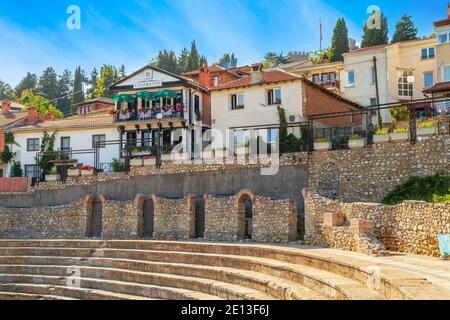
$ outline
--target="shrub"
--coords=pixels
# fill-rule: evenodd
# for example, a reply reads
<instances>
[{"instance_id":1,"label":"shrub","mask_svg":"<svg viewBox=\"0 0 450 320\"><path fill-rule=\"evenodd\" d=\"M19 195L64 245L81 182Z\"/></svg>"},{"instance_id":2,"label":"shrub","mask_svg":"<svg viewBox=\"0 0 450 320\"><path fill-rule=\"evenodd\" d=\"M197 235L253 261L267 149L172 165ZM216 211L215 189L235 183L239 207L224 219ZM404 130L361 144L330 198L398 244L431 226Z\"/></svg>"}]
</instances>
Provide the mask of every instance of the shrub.
<instances>
[{"instance_id":1,"label":"shrub","mask_svg":"<svg viewBox=\"0 0 450 320\"><path fill-rule=\"evenodd\" d=\"M424 177L411 177L408 181L403 184L398 186L384 198L382 202L386 204L393 205L400 203L406 200L416 200L430 202L443 202L450 197L450 176L444 176L437 174L439 175Z\"/></svg>"},{"instance_id":2,"label":"shrub","mask_svg":"<svg viewBox=\"0 0 450 320\"><path fill-rule=\"evenodd\" d=\"M395 133L404 133L408 132L408 129L406 128L397 128L392 131Z\"/></svg>"},{"instance_id":3,"label":"shrub","mask_svg":"<svg viewBox=\"0 0 450 320\"><path fill-rule=\"evenodd\" d=\"M352 141L356 140L360 140L363 138L359 135L353 135L348 139Z\"/></svg>"},{"instance_id":4,"label":"shrub","mask_svg":"<svg viewBox=\"0 0 450 320\"><path fill-rule=\"evenodd\" d=\"M114 157L112 164L113 173L114 172L121 172L122 170L122 165L120 161L121 160L119 160L115 158Z\"/></svg>"},{"instance_id":5,"label":"shrub","mask_svg":"<svg viewBox=\"0 0 450 320\"><path fill-rule=\"evenodd\" d=\"M379 129L375 131L375 135L384 135L388 134L388 129Z\"/></svg>"},{"instance_id":6,"label":"shrub","mask_svg":"<svg viewBox=\"0 0 450 320\"><path fill-rule=\"evenodd\" d=\"M5 145L4 150L1 154L0 157L1 162L6 164L10 162L13 159L14 155L14 154L10 149L8 145Z\"/></svg>"},{"instance_id":7,"label":"shrub","mask_svg":"<svg viewBox=\"0 0 450 320\"><path fill-rule=\"evenodd\" d=\"M431 122L423 122L419 124L419 128L426 128L433 127L433 122L429 121Z\"/></svg>"},{"instance_id":8,"label":"shrub","mask_svg":"<svg viewBox=\"0 0 450 320\"><path fill-rule=\"evenodd\" d=\"M21 163L19 162L14 161L11 167L10 176L11 177L23 177L23 171L21 165Z\"/></svg>"},{"instance_id":9,"label":"shrub","mask_svg":"<svg viewBox=\"0 0 450 320\"><path fill-rule=\"evenodd\" d=\"M389 112L392 118L396 121L404 121L408 120L409 116L409 112L407 108L408 107L402 106L400 107L398 107L389 109Z\"/></svg>"}]
</instances>

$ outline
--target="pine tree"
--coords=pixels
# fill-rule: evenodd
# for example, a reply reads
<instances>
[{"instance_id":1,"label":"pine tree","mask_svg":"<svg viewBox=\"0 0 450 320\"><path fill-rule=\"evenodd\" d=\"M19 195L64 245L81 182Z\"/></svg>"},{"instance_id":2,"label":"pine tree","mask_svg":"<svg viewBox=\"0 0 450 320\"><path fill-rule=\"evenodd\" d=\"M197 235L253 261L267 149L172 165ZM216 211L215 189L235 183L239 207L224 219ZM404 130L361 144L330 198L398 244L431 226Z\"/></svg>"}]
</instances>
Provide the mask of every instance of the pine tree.
<instances>
[{"instance_id":1,"label":"pine tree","mask_svg":"<svg viewBox=\"0 0 450 320\"><path fill-rule=\"evenodd\" d=\"M176 73L177 71L177 57L175 53L176 52L164 50L159 52L158 56L154 62L153 61L153 65L169 72Z\"/></svg>"},{"instance_id":2,"label":"pine tree","mask_svg":"<svg viewBox=\"0 0 450 320\"><path fill-rule=\"evenodd\" d=\"M125 78L127 74L126 73L125 65L122 64L118 72L119 74L119 80Z\"/></svg>"},{"instance_id":3,"label":"pine tree","mask_svg":"<svg viewBox=\"0 0 450 320\"><path fill-rule=\"evenodd\" d=\"M74 113L75 111L73 106L78 103L80 103L84 101L84 96L82 80L82 74L81 67L77 67L75 71L74 78L73 90L72 95L72 104L71 102L72 108L72 112Z\"/></svg>"},{"instance_id":4,"label":"pine tree","mask_svg":"<svg viewBox=\"0 0 450 320\"><path fill-rule=\"evenodd\" d=\"M229 53L225 53L221 58L216 64L221 66L227 69L236 67L237 65L237 58L236 58L234 53L233 53L230 55Z\"/></svg>"},{"instance_id":5,"label":"pine tree","mask_svg":"<svg viewBox=\"0 0 450 320\"><path fill-rule=\"evenodd\" d=\"M5 82L0 80L0 100L11 99L13 99L15 96L14 90L12 88L9 84Z\"/></svg>"},{"instance_id":6,"label":"pine tree","mask_svg":"<svg viewBox=\"0 0 450 320\"><path fill-rule=\"evenodd\" d=\"M55 103L58 109L66 115L70 114L71 110L71 100L72 78L72 74L67 68L63 73L58 79L57 92L58 99Z\"/></svg>"},{"instance_id":7,"label":"pine tree","mask_svg":"<svg viewBox=\"0 0 450 320\"><path fill-rule=\"evenodd\" d=\"M15 94L17 97L21 97L24 90L34 90L37 86L38 82L38 78L36 74L32 74L28 72L27 74L20 82L15 88Z\"/></svg>"},{"instance_id":8,"label":"pine tree","mask_svg":"<svg viewBox=\"0 0 450 320\"><path fill-rule=\"evenodd\" d=\"M41 93L43 94L45 98L51 101L57 98L57 83L58 85L57 75L54 69L50 67L48 67L48 68L44 70L42 75L39 80L39 84L40 92Z\"/></svg>"},{"instance_id":9,"label":"pine tree","mask_svg":"<svg viewBox=\"0 0 450 320\"><path fill-rule=\"evenodd\" d=\"M115 82L116 82L116 75L118 74L116 68L110 65L103 65L100 71L100 76L97 78L96 83L94 90L94 96L97 97L106 97L113 98L113 94L110 90L111 85Z\"/></svg>"},{"instance_id":10,"label":"pine tree","mask_svg":"<svg viewBox=\"0 0 450 320\"><path fill-rule=\"evenodd\" d=\"M186 71L191 71L198 70L200 67L200 59L199 54L197 49L195 40L193 40L191 46L191 48L190 53L188 58L187 69Z\"/></svg>"},{"instance_id":11,"label":"pine tree","mask_svg":"<svg viewBox=\"0 0 450 320\"><path fill-rule=\"evenodd\" d=\"M94 99L95 97L94 91L96 86L98 76L98 72L96 68L94 68L91 73L90 76L90 78L87 83L90 85L89 89L87 90L87 94L90 99Z\"/></svg>"},{"instance_id":12,"label":"pine tree","mask_svg":"<svg viewBox=\"0 0 450 320\"><path fill-rule=\"evenodd\" d=\"M343 61L343 54L344 54L350 51L348 40L348 30L344 18L340 18L337 22L333 32L332 43L332 49L333 55L329 58L331 58L331 62Z\"/></svg>"},{"instance_id":13,"label":"pine tree","mask_svg":"<svg viewBox=\"0 0 450 320\"><path fill-rule=\"evenodd\" d=\"M413 40L417 39L417 34L418 30L415 25L413 21L411 16L405 15L401 17L401 19L396 25L396 31L393 37L392 43L395 43L403 41Z\"/></svg>"},{"instance_id":14,"label":"pine tree","mask_svg":"<svg viewBox=\"0 0 450 320\"><path fill-rule=\"evenodd\" d=\"M185 48L183 48L177 60L177 74L180 74L187 71L187 66L189 57L189 53L187 49Z\"/></svg>"},{"instance_id":15,"label":"pine tree","mask_svg":"<svg viewBox=\"0 0 450 320\"><path fill-rule=\"evenodd\" d=\"M361 45L362 48L373 46L377 45L388 44L389 41L388 36L388 23L387 18L382 12L381 15L381 28L371 28L369 29L365 23L363 30L364 32L363 39Z\"/></svg>"},{"instance_id":16,"label":"pine tree","mask_svg":"<svg viewBox=\"0 0 450 320\"><path fill-rule=\"evenodd\" d=\"M200 58L199 63L199 67L203 67L203 65L204 65L208 66L208 62L206 57L203 54Z\"/></svg>"}]
</instances>

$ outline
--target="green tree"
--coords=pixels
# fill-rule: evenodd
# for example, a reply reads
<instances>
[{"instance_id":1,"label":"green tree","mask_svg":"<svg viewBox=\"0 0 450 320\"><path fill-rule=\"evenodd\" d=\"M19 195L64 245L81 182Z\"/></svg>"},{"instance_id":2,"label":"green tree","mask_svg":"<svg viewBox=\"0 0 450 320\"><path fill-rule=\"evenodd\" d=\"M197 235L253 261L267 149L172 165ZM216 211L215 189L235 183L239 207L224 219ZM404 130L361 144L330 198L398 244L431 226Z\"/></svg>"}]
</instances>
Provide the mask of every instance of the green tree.
<instances>
[{"instance_id":1,"label":"green tree","mask_svg":"<svg viewBox=\"0 0 450 320\"><path fill-rule=\"evenodd\" d=\"M10 177L23 177L23 172L22 167L20 162L13 161L13 163L11 167L10 173Z\"/></svg>"},{"instance_id":2,"label":"green tree","mask_svg":"<svg viewBox=\"0 0 450 320\"><path fill-rule=\"evenodd\" d=\"M64 114L57 108L47 99L39 95L35 95L30 89L23 91L21 98L20 97L19 102L26 106L25 110L32 106L36 107L39 114L43 116L47 116L49 111L51 111L57 119L62 118Z\"/></svg>"},{"instance_id":3,"label":"green tree","mask_svg":"<svg viewBox=\"0 0 450 320\"><path fill-rule=\"evenodd\" d=\"M0 100L11 99L11 100L14 99L15 95L14 91L11 86L7 83L3 81L0 80Z\"/></svg>"},{"instance_id":4,"label":"green tree","mask_svg":"<svg viewBox=\"0 0 450 320\"><path fill-rule=\"evenodd\" d=\"M115 82L117 81L117 72L116 68L110 65L103 65L100 71L100 77L98 77L96 81L96 85L94 91L94 96L97 97L106 97L113 98L113 94L110 90L111 85Z\"/></svg>"},{"instance_id":5,"label":"green tree","mask_svg":"<svg viewBox=\"0 0 450 320\"><path fill-rule=\"evenodd\" d=\"M41 156L39 160L39 166L41 170L42 176L45 180L45 176L50 173L54 165L50 162L59 159L59 153L56 151L54 151L54 146L56 138L56 131L51 135L44 131L41 141L41 145L40 149L41 153Z\"/></svg>"},{"instance_id":6,"label":"green tree","mask_svg":"<svg viewBox=\"0 0 450 320\"><path fill-rule=\"evenodd\" d=\"M63 113L67 115L71 112L71 101L72 79L72 73L67 69L65 69L62 75L59 77L57 87L57 95L58 99L56 103L57 108Z\"/></svg>"},{"instance_id":7,"label":"green tree","mask_svg":"<svg viewBox=\"0 0 450 320\"><path fill-rule=\"evenodd\" d=\"M266 68L269 67L276 67L280 65L281 64L286 64L290 62L290 61L289 57L284 55L283 52L282 52L278 54L274 52L269 52L265 54L264 59L265 59L263 63Z\"/></svg>"},{"instance_id":8,"label":"green tree","mask_svg":"<svg viewBox=\"0 0 450 320\"><path fill-rule=\"evenodd\" d=\"M126 71L125 65L122 64L118 72L118 74L119 80L125 78L127 74Z\"/></svg>"},{"instance_id":9,"label":"green tree","mask_svg":"<svg viewBox=\"0 0 450 320\"><path fill-rule=\"evenodd\" d=\"M39 80L39 87L40 91L44 96L46 98L51 101L57 98L57 86L58 84L57 75L54 69L50 67L48 67L48 68L44 70Z\"/></svg>"},{"instance_id":10,"label":"green tree","mask_svg":"<svg viewBox=\"0 0 450 320\"><path fill-rule=\"evenodd\" d=\"M191 48L190 53L188 58L187 69L186 71L191 71L198 70L200 67L200 57L197 49L195 40L193 40L191 44Z\"/></svg>"},{"instance_id":11,"label":"green tree","mask_svg":"<svg viewBox=\"0 0 450 320\"><path fill-rule=\"evenodd\" d=\"M77 67L75 71L74 78L73 88L71 104L72 108L72 112L76 112L73 110L73 106L78 103L80 103L84 101L83 80L82 74L81 67Z\"/></svg>"},{"instance_id":12,"label":"green tree","mask_svg":"<svg viewBox=\"0 0 450 320\"><path fill-rule=\"evenodd\" d=\"M96 68L95 68L91 71L90 78L89 80L88 78L87 84L90 86L87 92L88 97L91 99L95 98L95 94L94 93L96 86L98 76L98 72Z\"/></svg>"},{"instance_id":13,"label":"green tree","mask_svg":"<svg viewBox=\"0 0 450 320\"><path fill-rule=\"evenodd\" d=\"M403 41L413 40L417 39L417 34L418 30L415 25L414 21L413 21L411 16L407 15L403 15L400 20L396 25L396 29L395 33L393 37L392 43L395 43Z\"/></svg>"},{"instance_id":14,"label":"green tree","mask_svg":"<svg viewBox=\"0 0 450 320\"><path fill-rule=\"evenodd\" d=\"M327 57L329 58L333 56L333 49L331 48L324 48L326 49L318 50L310 55L311 57L311 61L315 64L320 64L324 63L325 57Z\"/></svg>"},{"instance_id":15,"label":"green tree","mask_svg":"<svg viewBox=\"0 0 450 320\"><path fill-rule=\"evenodd\" d=\"M152 64L157 67L167 71L169 72L176 73L177 71L177 57L175 53L176 52L164 50L159 52L158 56L154 62Z\"/></svg>"},{"instance_id":16,"label":"green tree","mask_svg":"<svg viewBox=\"0 0 450 320\"><path fill-rule=\"evenodd\" d=\"M221 58L216 64L221 66L227 69L237 67L237 63L238 61L234 53L228 54L230 53L225 53Z\"/></svg>"},{"instance_id":17,"label":"green tree","mask_svg":"<svg viewBox=\"0 0 450 320\"><path fill-rule=\"evenodd\" d=\"M15 88L15 93L16 97L21 97L24 90L32 90L36 89L38 82L38 77L34 74L28 72L27 74L20 82Z\"/></svg>"},{"instance_id":18,"label":"green tree","mask_svg":"<svg viewBox=\"0 0 450 320\"><path fill-rule=\"evenodd\" d=\"M366 23L364 26L363 31L364 32L363 39L361 45L362 48L373 46L377 45L388 44L389 41L388 36L388 23L387 18L382 12L380 16L381 20L381 28L368 28Z\"/></svg>"},{"instance_id":19,"label":"green tree","mask_svg":"<svg viewBox=\"0 0 450 320\"><path fill-rule=\"evenodd\" d=\"M183 48L177 60L177 74L182 74L180 73L186 72L187 68L188 61L189 57L189 53L187 49L185 48Z\"/></svg>"},{"instance_id":20,"label":"green tree","mask_svg":"<svg viewBox=\"0 0 450 320\"><path fill-rule=\"evenodd\" d=\"M343 54L344 54L350 51L348 40L348 30L344 18L340 18L337 22L333 32L332 43L332 56L329 57L331 62L343 61Z\"/></svg>"}]
</instances>

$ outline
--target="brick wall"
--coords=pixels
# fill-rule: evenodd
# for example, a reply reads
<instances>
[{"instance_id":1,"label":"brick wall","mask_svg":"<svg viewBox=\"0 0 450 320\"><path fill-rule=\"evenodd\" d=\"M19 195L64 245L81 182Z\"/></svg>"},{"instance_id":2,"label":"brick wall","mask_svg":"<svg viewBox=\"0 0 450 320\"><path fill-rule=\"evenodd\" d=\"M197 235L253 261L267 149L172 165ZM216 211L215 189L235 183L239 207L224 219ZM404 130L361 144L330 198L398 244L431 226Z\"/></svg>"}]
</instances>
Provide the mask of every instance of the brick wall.
<instances>
[{"instance_id":1,"label":"brick wall","mask_svg":"<svg viewBox=\"0 0 450 320\"><path fill-rule=\"evenodd\" d=\"M324 92L318 88L304 81L302 83L303 91L302 89L303 97L303 116L308 117L322 114L340 112L346 112L357 109L344 101L341 101L331 95ZM362 124L362 115L356 115L352 117L348 116L343 117L315 120L319 123L325 126L333 127L344 126L358 126Z\"/></svg>"},{"instance_id":2,"label":"brick wall","mask_svg":"<svg viewBox=\"0 0 450 320\"><path fill-rule=\"evenodd\" d=\"M26 192L28 189L29 179L24 177L20 177L22 178L0 178L0 192ZM6 172L3 173L6 174ZM4 169L6 168L5 166Z\"/></svg>"},{"instance_id":3,"label":"brick wall","mask_svg":"<svg viewBox=\"0 0 450 320\"><path fill-rule=\"evenodd\" d=\"M2 130L0 130L0 152L1 154L4 150L5 146L5 132Z\"/></svg>"}]
</instances>

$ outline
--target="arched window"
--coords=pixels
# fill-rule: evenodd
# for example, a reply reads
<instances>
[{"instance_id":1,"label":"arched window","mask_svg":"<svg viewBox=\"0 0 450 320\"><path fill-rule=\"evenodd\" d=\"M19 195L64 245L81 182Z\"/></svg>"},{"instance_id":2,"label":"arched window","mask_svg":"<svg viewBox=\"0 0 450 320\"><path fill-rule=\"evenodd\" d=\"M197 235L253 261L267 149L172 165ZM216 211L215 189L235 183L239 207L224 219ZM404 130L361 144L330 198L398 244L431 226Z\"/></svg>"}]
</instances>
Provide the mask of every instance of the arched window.
<instances>
[{"instance_id":1,"label":"arched window","mask_svg":"<svg viewBox=\"0 0 450 320\"><path fill-rule=\"evenodd\" d=\"M398 80L398 96L403 97L411 97L413 94L413 84L407 82L408 77L413 75L413 71L402 71Z\"/></svg>"}]
</instances>

